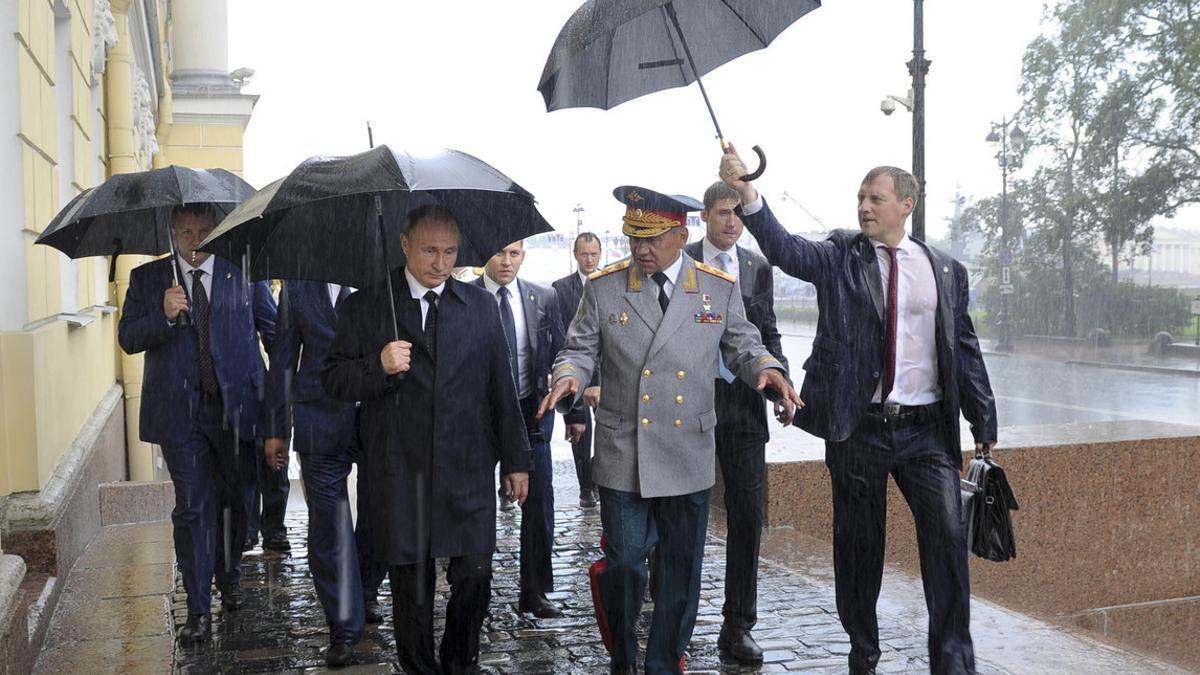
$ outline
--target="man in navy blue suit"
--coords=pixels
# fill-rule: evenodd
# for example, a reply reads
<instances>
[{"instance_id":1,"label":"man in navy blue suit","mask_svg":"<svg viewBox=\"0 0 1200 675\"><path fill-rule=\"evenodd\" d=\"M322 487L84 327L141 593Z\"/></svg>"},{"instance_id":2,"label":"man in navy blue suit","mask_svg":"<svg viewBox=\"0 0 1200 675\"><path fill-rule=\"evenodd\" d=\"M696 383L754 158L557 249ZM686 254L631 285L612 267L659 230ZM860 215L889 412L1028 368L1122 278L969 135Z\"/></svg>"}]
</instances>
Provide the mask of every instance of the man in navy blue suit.
<instances>
[{"instance_id":1,"label":"man in navy blue suit","mask_svg":"<svg viewBox=\"0 0 1200 675\"><path fill-rule=\"evenodd\" d=\"M826 461L832 480L835 583L839 616L851 642L850 673L873 673L880 656L876 608L883 567L887 477L891 473L913 512L929 618L930 669L934 673L974 673L975 661L969 627L969 579L959 482L961 469L959 412L970 422L976 449L991 448L997 440L996 407L968 308L968 275L962 264L904 232L918 192L913 175L896 167L877 167L865 175L857 195L860 232L837 230L820 243L786 233L751 183L740 180L748 172L732 145L722 158L718 173L741 197L743 219L770 262L789 274L815 284L820 314L811 356L806 363L802 396L809 404L797 416L797 426L826 440Z\"/></svg>"},{"instance_id":2,"label":"man in navy blue suit","mask_svg":"<svg viewBox=\"0 0 1200 675\"><path fill-rule=\"evenodd\" d=\"M564 415L564 423L567 428L566 439L571 443L579 490L579 503L581 508L594 508L598 505L597 488L592 476L592 443L593 439L592 410L599 402L601 375L598 367L594 372L581 400L570 412ZM589 276L597 271L602 251L600 239L593 232L580 232L573 243L573 254L578 266L576 271L553 282L552 286L557 295L560 319L564 334L574 318L583 295L583 290Z\"/></svg>"},{"instance_id":3,"label":"man in navy blue suit","mask_svg":"<svg viewBox=\"0 0 1200 675\"><path fill-rule=\"evenodd\" d=\"M525 256L522 240L510 244L490 258L485 265L484 274L475 283L486 290L496 301L509 353L534 462L527 499L522 506L520 546L520 584L518 609L541 618L562 617L562 612L548 600L546 593L553 590L552 555L554 524L554 496L550 442L553 432L554 415L546 415L539 421L536 414L539 403L548 390L548 379L554 359L564 342L556 295L553 289L526 281L517 277Z\"/></svg>"},{"instance_id":4,"label":"man in navy blue suit","mask_svg":"<svg viewBox=\"0 0 1200 675\"><path fill-rule=\"evenodd\" d=\"M244 599L240 588L242 544L245 538L247 492L253 488L256 435L264 372L258 337L270 348L275 333L276 306L266 282L248 283L240 268L221 258L194 249L215 226L215 212L206 204L176 207L172 219L177 255L138 266L132 273L119 325L119 343L128 354L146 352L139 427L141 440L160 445L175 488L175 505L172 515L176 555L188 598L188 619L178 638L187 645L210 638L211 585L214 574L224 608L238 609ZM185 310L190 322L178 320ZM175 284L175 271L183 284Z\"/></svg>"},{"instance_id":5,"label":"man in navy blue suit","mask_svg":"<svg viewBox=\"0 0 1200 675\"><path fill-rule=\"evenodd\" d=\"M361 401L361 430L371 469L366 481L371 497L371 527L378 557L390 566L394 629L400 664L406 673L478 673L479 634L491 599L492 557L496 544L495 468L498 461L506 495L524 503L532 461L497 304L487 291L451 278L459 247L459 229L453 212L439 205L418 206L406 218L401 244L408 265L392 273L393 301L384 284L361 289L345 301L320 379L327 393L342 401ZM437 558L450 558L447 576L450 587L439 665L434 652L433 607ZM396 324L388 304L393 302Z\"/></svg>"},{"instance_id":6,"label":"man in navy blue suit","mask_svg":"<svg viewBox=\"0 0 1200 675\"><path fill-rule=\"evenodd\" d=\"M301 475L309 514L308 553L312 577L330 629L330 643L325 662L331 667L344 667L352 659L352 646L361 638L365 622L377 623L383 619L376 596L387 567L373 558L369 529L370 497L365 483L369 470L359 441L357 405L332 398L321 388L320 373L334 335L338 311L352 289L341 285L288 279L281 289L278 335L269 354L270 366L267 381L267 398L270 414L265 432L264 459L270 470L286 475L288 437L292 438L301 463ZM353 526L346 480L355 461L359 468L358 527Z\"/></svg>"}]
</instances>

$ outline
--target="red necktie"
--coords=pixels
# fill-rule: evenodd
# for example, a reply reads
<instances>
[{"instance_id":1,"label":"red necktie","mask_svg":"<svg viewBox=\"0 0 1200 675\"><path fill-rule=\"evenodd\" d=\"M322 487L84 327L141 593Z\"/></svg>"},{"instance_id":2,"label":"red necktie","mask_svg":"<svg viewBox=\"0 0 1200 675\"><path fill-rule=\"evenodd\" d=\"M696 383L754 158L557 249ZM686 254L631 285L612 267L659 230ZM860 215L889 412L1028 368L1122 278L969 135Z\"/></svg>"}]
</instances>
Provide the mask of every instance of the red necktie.
<instances>
[{"instance_id":1,"label":"red necktie","mask_svg":"<svg viewBox=\"0 0 1200 675\"><path fill-rule=\"evenodd\" d=\"M886 326L884 342L884 372L881 390L880 402L885 403L894 385L897 350L897 316L899 268L898 270L897 248L885 247L890 259L890 268L887 293L886 314Z\"/></svg>"}]
</instances>

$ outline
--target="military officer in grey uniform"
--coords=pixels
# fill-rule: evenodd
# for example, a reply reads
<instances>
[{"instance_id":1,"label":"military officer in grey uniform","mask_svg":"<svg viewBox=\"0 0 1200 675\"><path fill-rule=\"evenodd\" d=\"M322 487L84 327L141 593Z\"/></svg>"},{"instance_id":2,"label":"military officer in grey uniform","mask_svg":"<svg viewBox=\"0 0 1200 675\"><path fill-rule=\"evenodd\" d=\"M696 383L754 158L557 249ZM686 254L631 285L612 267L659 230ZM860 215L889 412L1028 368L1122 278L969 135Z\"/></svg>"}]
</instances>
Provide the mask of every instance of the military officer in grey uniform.
<instances>
[{"instance_id":1,"label":"military officer in grey uniform","mask_svg":"<svg viewBox=\"0 0 1200 675\"><path fill-rule=\"evenodd\" d=\"M607 568L599 577L600 593L612 634L612 672L635 672L637 656L636 626L647 577L645 561L650 547L657 541L655 604L645 662L646 673L678 673L695 621L711 488L715 479L714 365L720 353L729 369L744 382L784 402L778 418L787 425L801 400L788 382L784 366L764 348L757 329L748 321L733 276L689 258L682 250L687 240L686 212L700 209L702 204L690 198L664 195L640 187L622 186L613 193L626 207L623 230L630 240L631 257L592 275L553 369L553 387L540 406L539 415L557 407L563 413L575 404L599 359L604 363L604 392L595 414L593 477L599 488Z\"/></svg>"}]
</instances>

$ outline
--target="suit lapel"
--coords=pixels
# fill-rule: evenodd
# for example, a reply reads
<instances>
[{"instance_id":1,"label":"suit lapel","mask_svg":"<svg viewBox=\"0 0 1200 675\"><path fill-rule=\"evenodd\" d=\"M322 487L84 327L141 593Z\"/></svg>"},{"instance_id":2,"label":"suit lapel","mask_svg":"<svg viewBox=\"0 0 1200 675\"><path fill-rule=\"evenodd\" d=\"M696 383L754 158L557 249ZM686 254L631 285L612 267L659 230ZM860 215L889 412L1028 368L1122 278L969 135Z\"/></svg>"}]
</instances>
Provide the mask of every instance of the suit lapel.
<instances>
[{"instance_id":1,"label":"suit lapel","mask_svg":"<svg viewBox=\"0 0 1200 675\"><path fill-rule=\"evenodd\" d=\"M923 241L913 239L924 249L929 259L937 288L938 306L935 323L936 339L939 356L953 341L953 334L954 324L953 317L952 294L953 281L951 273L952 269L949 261L945 260L938 251L927 246Z\"/></svg>"},{"instance_id":2,"label":"suit lapel","mask_svg":"<svg viewBox=\"0 0 1200 675\"><path fill-rule=\"evenodd\" d=\"M855 250L860 257L865 273L864 283L866 284L878 317L881 323L886 323L885 319L881 272L874 246L870 239L860 234L859 239L861 243Z\"/></svg>"},{"instance_id":3,"label":"suit lapel","mask_svg":"<svg viewBox=\"0 0 1200 675\"><path fill-rule=\"evenodd\" d=\"M429 352L425 344L420 300L412 297L407 278L401 269L399 276L399 283L393 283L400 334L402 338L406 337L416 348L424 351L428 356Z\"/></svg>"},{"instance_id":4,"label":"suit lapel","mask_svg":"<svg viewBox=\"0 0 1200 675\"><path fill-rule=\"evenodd\" d=\"M525 326L530 347L531 357L538 352L539 346L537 341L538 331L538 306L536 296L522 280L517 278L517 292L521 294L521 302L525 318Z\"/></svg>"},{"instance_id":5,"label":"suit lapel","mask_svg":"<svg viewBox=\"0 0 1200 675\"><path fill-rule=\"evenodd\" d=\"M698 292L698 279L694 261L689 256L684 255L683 263L681 267L665 314L655 333L654 339L647 354L648 359L653 357L668 341L690 315L693 304L691 296Z\"/></svg>"},{"instance_id":6,"label":"suit lapel","mask_svg":"<svg viewBox=\"0 0 1200 675\"><path fill-rule=\"evenodd\" d=\"M757 284L757 272L748 251L740 246L736 247L739 263L739 270L737 275L738 283L743 297L748 298L753 298L758 291Z\"/></svg>"},{"instance_id":7,"label":"suit lapel","mask_svg":"<svg viewBox=\"0 0 1200 675\"><path fill-rule=\"evenodd\" d=\"M660 311L654 293L647 290L648 281L641 275L636 263L632 261L626 272L627 287L625 294L625 299L637 315L653 332L661 321Z\"/></svg>"}]
</instances>

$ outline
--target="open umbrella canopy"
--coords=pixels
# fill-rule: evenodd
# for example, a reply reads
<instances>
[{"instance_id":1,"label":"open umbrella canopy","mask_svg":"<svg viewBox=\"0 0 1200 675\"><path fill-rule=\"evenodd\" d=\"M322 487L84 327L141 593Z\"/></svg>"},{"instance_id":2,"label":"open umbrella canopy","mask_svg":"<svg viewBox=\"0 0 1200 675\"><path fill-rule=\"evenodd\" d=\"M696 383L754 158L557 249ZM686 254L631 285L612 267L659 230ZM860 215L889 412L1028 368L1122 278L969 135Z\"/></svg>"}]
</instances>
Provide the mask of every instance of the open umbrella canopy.
<instances>
[{"instance_id":1,"label":"open umbrella canopy","mask_svg":"<svg viewBox=\"0 0 1200 675\"><path fill-rule=\"evenodd\" d=\"M458 256L459 266L480 265L509 243L553 229L538 211L532 195L489 164L467 154L449 149L427 157L395 152L383 145L348 157L314 157L302 163L286 177L268 185L237 207L198 248L232 259L249 261L248 273L255 280L277 278L322 281L362 287L387 278L386 272L405 264L399 241L406 213L423 204L440 204L452 210L458 219L461 238Z\"/></svg>"},{"instance_id":2,"label":"open umbrella canopy","mask_svg":"<svg viewBox=\"0 0 1200 675\"><path fill-rule=\"evenodd\" d=\"M254 192L254 188L236 175L222 169L195 169L186 167L171 166L153 170L115 175L99 185L82 192L60 211L35 241L39 244L52 246L72 258L126 254L160 255L170 251L170 212L177 205L209 203L223 215Z\"/></svg>"},{"instance_id":3,"label":"open umbrella canopy","mask_svg":"<svg viewBox=\"0 0 1200 675\"><path fill-rule=\"evenodd\" d=\"M568 20L554 43L538 85L548 111L572 107L593 107L605 110L646 94L687 85L721 65L747 53L766 47L784 30L801 17L820 6L820 0L588 0Z\"/></svg>"}]
</instances>

